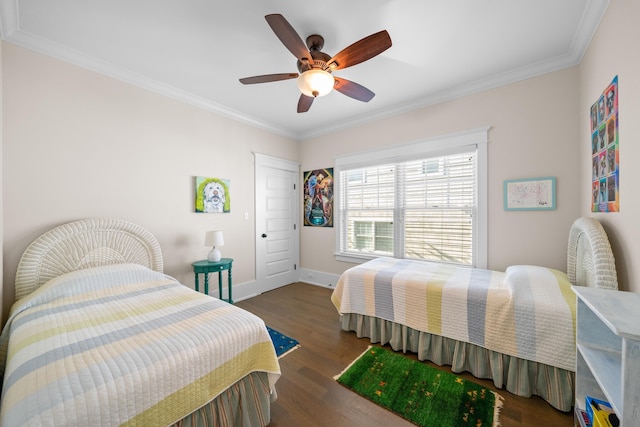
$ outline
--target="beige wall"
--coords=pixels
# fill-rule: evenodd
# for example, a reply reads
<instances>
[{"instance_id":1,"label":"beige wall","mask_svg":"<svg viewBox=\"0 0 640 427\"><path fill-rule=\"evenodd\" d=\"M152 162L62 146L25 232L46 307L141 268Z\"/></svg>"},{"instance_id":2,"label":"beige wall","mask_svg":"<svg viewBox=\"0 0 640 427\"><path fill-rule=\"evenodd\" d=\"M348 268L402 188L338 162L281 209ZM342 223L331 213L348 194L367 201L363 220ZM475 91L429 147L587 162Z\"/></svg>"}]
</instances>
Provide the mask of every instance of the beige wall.
<instances>
[{"instance_id":1,"label":"beige wall","mask_svg":"<svg viewBox=\"0 0 640 427\"><path fill-rule=\"evenodd\" d=\"M640 292L640 225L640 168L637 163L640 158L640 58L638 52L638 42L640 38L640 27L637 20L640 15L640 2L636 0L616 0L611 2L596 34L580 66L580 102L579 106L580 130L580 206L582 215L593 216L602 222L609 235L616 259L616 265L621 289ZM589 108L611 81L616 74L619 78L619 127L620 149L620 213L591 213L589 210L591 198L590 186L591 178L591 166Z\"/></svg>"},{"instance_id":2,"label":"beige wall","mask_svg":"<svg viewBox=\"0 0 640 427\"><path fill-rule=\"evenodd\" d=\"M126 219L147 228L159 239L165 259L165 272L192 286L194 281L190 263L205 258L209 248L204 248L204 232L211 229L223 229L225 234L224 256L234 258L234 284L251 283L255 278L254 233L254 174L253 151L291 160L298 160L298 144L294 141L220 116L4 42L2 52L4 76L4 257L4 314L14 300L13 282L18 261L26 246L38 235L56 225L84 217L110 217ZM231 214L194 214L193 177L198 175L225 178L231 181Z\"/></svg>"},{"instance_id":3,"label":"beige wall","mask_svg":"<svg viewBox=\"0 0 640 427\"><path fill-rule=\"evenodd\" d=\"M303 171L334 165L334 155L364 151L371 148L414 141L489 125L488 164L488 268L502 270L512 264L537 264L566 271L566 257L568 233L571 224L579 215L577 143L578 135L577 101L578 97L578 71L575 67L404 114L301 143L301 166ZM503 211L503 181L507 179L536 177L557 176L557 211ZM304 227L301 233L301 265L306 269L339 274L352 264L335 261L335 229Z\"/></svg>"}]
</instances>

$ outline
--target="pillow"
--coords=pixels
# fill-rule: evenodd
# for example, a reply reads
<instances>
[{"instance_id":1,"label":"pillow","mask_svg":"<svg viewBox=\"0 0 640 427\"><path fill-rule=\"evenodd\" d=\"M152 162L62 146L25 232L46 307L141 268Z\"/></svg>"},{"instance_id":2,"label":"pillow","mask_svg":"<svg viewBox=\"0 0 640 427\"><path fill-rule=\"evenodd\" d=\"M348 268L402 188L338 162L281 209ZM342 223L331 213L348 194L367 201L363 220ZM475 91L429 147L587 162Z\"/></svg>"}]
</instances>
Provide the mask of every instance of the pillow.
<instances>
[{"instance_id":1,"label":"pillow","mask_svg":"<svg viewBox=\"0 0 640 427\"><path fill-rule=\"evenodd\" d=\"M505 280L507 285L511 287L515 287L535 284L536 287L572 287L567 274L558 270L545 267L529 265L515 265L507 267Z\"/></svg>"}]
</instances>

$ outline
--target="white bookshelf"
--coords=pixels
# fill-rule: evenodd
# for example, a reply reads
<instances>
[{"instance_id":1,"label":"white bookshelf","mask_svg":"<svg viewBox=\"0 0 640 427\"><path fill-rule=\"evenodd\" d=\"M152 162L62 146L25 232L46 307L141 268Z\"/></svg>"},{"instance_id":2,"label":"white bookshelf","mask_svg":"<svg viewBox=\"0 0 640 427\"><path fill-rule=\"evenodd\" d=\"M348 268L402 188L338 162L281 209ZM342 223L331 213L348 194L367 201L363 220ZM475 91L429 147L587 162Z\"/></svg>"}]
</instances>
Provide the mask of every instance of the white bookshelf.
<instances>
[{"instance_id":1,"label":"white bookshelf","mask_svg":"<svg viewBox=\"0 0 640 427\"><path fill-rule=\"evenodd\" d=\"M621 426L640 426L640 294L635 293L583 287L577 286L573 288L577 296L577 328L576 341L577 346L575 406L585 410L585 396L591 396L609 402L620 420Z\"/></svg>"}]
</instances>

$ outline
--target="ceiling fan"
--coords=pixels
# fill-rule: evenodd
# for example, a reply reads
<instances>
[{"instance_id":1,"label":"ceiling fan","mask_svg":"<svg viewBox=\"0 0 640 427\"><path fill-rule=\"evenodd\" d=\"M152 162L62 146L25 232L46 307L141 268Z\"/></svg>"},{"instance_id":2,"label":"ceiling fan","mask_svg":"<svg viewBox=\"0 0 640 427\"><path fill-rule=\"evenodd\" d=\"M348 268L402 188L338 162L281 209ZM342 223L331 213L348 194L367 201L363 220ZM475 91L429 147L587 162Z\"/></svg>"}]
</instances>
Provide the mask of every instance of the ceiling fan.
<instances>
[{"instance_id":1,"label":"ceiling fan","mask_svg":"<svg viewBox=\"0 0 640 427\"><path fill-rule=\"evenodd\" d=\"M316 97L326 95L334 88L339 92L354 99L365 102L370 101L375 95L372 91L361 85L343 78L335 77L330 73L336 70L343 69L358 64L374 57L391 47L392 43L389 35L386 30L375 33L352 44L341 51L333 57L321 51L324 44L323 37L315 34L308 37L305 44L295 30L281 14L271 14L264 17L276 35L285 46L297 59L297 66L299 73L283 73L254 76L239 79L241 83L246 84L264 83L297 78L299 88L302 93L299 99L297 109L298 113L307 112Z\"/></svg>"}]
</instances>

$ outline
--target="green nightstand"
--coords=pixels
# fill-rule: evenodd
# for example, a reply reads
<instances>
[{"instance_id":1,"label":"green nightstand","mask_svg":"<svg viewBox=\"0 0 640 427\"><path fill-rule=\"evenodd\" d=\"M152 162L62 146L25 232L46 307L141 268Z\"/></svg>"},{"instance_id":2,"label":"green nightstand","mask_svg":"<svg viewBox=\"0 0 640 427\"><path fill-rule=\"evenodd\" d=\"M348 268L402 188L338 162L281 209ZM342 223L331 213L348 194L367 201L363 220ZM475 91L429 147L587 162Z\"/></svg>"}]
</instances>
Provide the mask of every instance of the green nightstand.
<instances>
[{"instance_id":1,"label":"green nightstand","mask_svg":"<svg viewBox=\"0 0 640 427\"><path fill-rule=\"evenodd\" d=\"M223 258L219 261L215 262L204 260L197 261L192 264L195 276L195 290L199 292L199 282L198 275L202 273L204 276L204 293L208 295L209 273L219 272L218 273L219 298L233 304L232 295L232 267L233 259L229 258ZM223 299L222 288L222 271L227 270L228 274L228 299Z\"/></svg>"}]
</instances>

